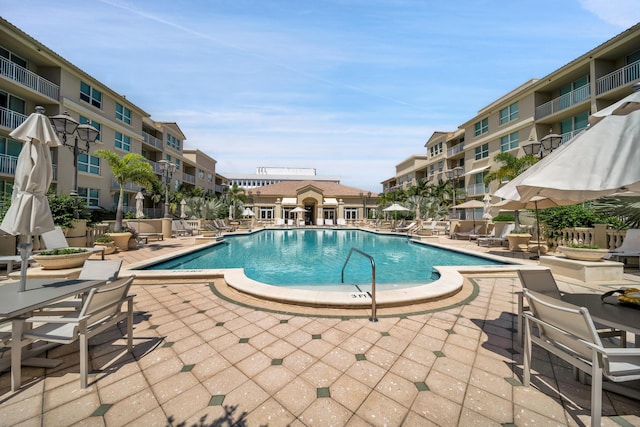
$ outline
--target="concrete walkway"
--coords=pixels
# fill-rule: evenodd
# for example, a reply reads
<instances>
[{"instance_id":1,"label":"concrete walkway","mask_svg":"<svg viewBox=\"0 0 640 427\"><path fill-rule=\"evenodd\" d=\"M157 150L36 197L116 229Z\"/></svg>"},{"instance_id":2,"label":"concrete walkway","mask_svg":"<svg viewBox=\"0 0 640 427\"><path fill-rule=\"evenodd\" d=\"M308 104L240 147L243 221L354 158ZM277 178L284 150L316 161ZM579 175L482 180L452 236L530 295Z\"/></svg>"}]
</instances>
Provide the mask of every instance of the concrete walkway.
<instances>
[{"instance_id":1,"label":"concrete walkway","mask_svg":"<svg viewBox=\"0 0 640 427\"><path fill-rule=\"evenodd\" d=\"M0 374L0 426L135 425L228 426L322 426L589 425L590 387L574 381L570 367L540 351L535 351L533 386L522 387L522 354L516 342L516 292L521 288L517 277L510 273L467 275L462 298L453 298L445 304L406 307L381 313L378 323L369 322L365 313L352 314L302 311L235 296L219 280L203 283L133 285L135 297L134 354L124 352L125 342L116 329L91 341L92 374L88 389L79 389L78 345L59 346L47 355L64 359L63 364L56 369L23 368L23 388L16 393L10 393L8 372ZM604 425L640 425L640 402L604 392ZM136 250L110 255L128 264L152 258L195 243L191 236L150 243ZM603 292L615 284L588 285L557 278L564 291ZM515 254L496 248L479 248L474 242L440 239L442 244L524 258L527 254ZM630 284L639 282L636 269L625 275Z\"/></svg>"}]
</instances>

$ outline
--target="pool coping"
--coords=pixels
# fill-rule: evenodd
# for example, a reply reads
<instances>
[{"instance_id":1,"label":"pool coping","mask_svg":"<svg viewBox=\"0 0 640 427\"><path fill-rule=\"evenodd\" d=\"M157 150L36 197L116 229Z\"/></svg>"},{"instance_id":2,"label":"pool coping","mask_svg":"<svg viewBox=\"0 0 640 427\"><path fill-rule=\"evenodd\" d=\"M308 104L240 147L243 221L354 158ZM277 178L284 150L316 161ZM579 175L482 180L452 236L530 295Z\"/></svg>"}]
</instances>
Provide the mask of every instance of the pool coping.
<instances>
[{"instance_id":1,"label":"pool coping","mask_svg":"<svg viewBox=\"0 0 640 427\"><path fill-rule=\"evenodd\" d=\"M288 287L284 288L259 282L247 277L243 268L218 269L168 270L137 270L146 266L205 249L224 243L223 239L181 249L169 254L128 265L121 271L121 275L136 275L135 283L139 284L199 282L223 278L228 285L240 292L263 299L315 307L347 307L360 308L372 306L371 293L366 291L356 292L351 289L344 291L317 291ZM456 248L418 239L410 239L414 243L430 246L505 263L499 266L490 265L480 266L433 266L440 275L440 279L432 282L400 289L386 290L376 290L375 295L376 306L391 307L407 304L438 300L458 293L463 285L463 274L470 273L506 272L526 268L526 264L495 255L482 254L461 248Z\"/></svg>"}]
</instances>

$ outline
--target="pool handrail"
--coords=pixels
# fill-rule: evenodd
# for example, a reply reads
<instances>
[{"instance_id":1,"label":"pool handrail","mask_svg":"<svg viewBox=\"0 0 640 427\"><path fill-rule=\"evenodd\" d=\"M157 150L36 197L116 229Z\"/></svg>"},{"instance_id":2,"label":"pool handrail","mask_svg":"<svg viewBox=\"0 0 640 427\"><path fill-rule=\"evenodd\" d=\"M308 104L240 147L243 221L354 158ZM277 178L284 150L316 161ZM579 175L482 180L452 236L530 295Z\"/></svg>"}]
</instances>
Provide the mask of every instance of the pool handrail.
<instances>
[{"instance_id":1,"label":"pool handrail","mask_svg":"<svg viewBox=\"0 0 640 427\"><path fill-rule=\"evenodd\" d=\"M341 275L341 282L344 283L344 271L346 266L350 259L353 252L357 252L366 257L370 260L372 269L372 286L371 290L372 306L372 316L368 319L372 322L377 322L378 320L376 316L376 309L375 286L375 279L376 275L375 270L375 262L374 258L370 255L352 246L342 268Z\"/></svg>"}]
</instances>

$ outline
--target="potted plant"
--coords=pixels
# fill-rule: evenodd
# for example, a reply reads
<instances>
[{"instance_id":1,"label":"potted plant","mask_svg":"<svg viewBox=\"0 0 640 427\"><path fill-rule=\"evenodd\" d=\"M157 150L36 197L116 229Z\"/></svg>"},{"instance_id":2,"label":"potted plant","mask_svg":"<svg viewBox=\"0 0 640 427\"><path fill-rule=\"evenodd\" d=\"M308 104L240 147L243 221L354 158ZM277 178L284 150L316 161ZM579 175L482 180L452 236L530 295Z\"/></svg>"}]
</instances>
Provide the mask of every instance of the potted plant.
<instances>
[{"instance_id":1,"label":"potted plant","mask_svg":"<svg viewBox=\"0 0 640 427\"><path fill-rule=\"evenodd\" d=\"M608 249L601 249L597 246L592 246L576 244L572 244L565 246L558 246L558 251L562 252L567 258L575 260L588 261L598 261L602 260L602 257L609 252Z\"/></svg>"},{"instance_id":2,"label":"potted plant","mask_svg":"<svg viewBox=\"0 0 640 427\"><path fill-rule=\"evenodd\" d=\"M524 247L528 248L528 243L531 238L531 234L524 230L515 230L505 236L508 240L509 250L514 251L524 251Z\"/></svg>"},{"instance_id":3,"label":"potted plant","mask_svg":"<svg viewBox=\"0 0 640 427\"><path fill-rule=\"evenodd\" d=\"M122 230L130 231L131 235L128 241L128 249L136 249L138 244L138 234L137 230L133 227L127 223L127 227Z\"/></svg>"},{"instance_id":4,"label":"potted plant","mask_svg":"<svg viewBox=\"0 0 640 427\"><path fill-rule=\"evenodd\" d=\"M44 251L32 255L32 259L36 262L45 270L51 270L75 268L82 266L92 253L86 249L76 248L62 248Z\"/></svg>"},{"instance_id":5,"label":"potted plant","mask_svg":"<svg viewBox=\"0 0 640 427\"><path fill-rule=\"evenodd\" d=\"M111 254L115 252L117 248L112 237L108 234L102 234L96 237L94 247L103 247L105 255Z\"/></svg>"}]
</instances>

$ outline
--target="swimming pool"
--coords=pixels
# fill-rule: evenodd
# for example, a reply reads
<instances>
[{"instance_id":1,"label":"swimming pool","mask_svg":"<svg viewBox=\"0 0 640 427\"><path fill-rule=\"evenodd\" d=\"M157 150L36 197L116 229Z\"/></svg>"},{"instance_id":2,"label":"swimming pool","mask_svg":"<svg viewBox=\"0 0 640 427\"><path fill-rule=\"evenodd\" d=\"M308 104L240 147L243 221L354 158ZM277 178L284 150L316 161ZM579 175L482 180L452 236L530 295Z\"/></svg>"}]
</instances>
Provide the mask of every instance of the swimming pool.
<instances>
[{"instance_id":1,"label":"swimming pool","mask_svg":"<svg viewBox=\"0 0 640 427\"><path fill-rule=\"evenodd\" d=\"M339 229L286 229L282 230L266 230L246 235L227 235L224 242L215 246L145 267L146 270L189 270L242 268L247 277L261 283L278 286L307 288L320 285L324 287L341 284L341 272L351 248L356 248L372 256L375 260L377 284L385 284L387 289L421 285L435 281L439 276L433 266L497 266L505 264L495 260L411 242L406 236L378 234L361 230ZM344 282L351 284L371 284L371 263L367 258L354 253L344 272Z\"/></svg>"}]
</instances>

